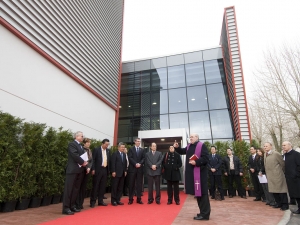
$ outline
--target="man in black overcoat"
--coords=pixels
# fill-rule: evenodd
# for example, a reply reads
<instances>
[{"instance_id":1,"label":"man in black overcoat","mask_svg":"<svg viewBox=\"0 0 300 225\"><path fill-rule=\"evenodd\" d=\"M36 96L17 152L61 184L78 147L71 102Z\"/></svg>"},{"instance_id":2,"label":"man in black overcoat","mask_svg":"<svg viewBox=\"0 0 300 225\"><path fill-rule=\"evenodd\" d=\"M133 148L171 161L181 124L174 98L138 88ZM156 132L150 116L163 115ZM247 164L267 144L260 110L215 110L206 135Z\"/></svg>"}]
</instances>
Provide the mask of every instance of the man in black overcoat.
<instances>
[{"instance_id":1,"label":"man in black overcoat","mask_svg":"<svg viewBox=\"0 0 300 225\"><path fill-rule=\"evenodd\" d=\"M118 151L114 152L111 157L111 164L110 169L112 176L112 185L111 200L111 204L114 206L120 205L124 205L124 203L120 201L122 194L125 176L127 175L127 160L125 152L124 154L125 144L121 142L118 145Z\"/></svg>"},{"instance_id":2,"label":"man in black overcoat","mask_svg":"<svg viewBox=\"0 0 300 225\"><path fill-rule=\"evenodd\" d=\"M198 205L200 212L194 219L197 220L209 220L210 213L211 209L208 194L207 175L208 173L207 164L209 160L208 158L209 154L207 148L203 143L199 142L199 134L190 134L190 144L184 148L180 148L178 143L175 140L174 146L176 152L182 155L186 154L185 171L185 189L187 194L195 195L196 193L195 187L197 188L199 187L201 191L201 196L196 196ZM200 157L194 161L189 159L195 154L196 150L198 144L202 145ZM198 186L199 182L195 183L195 179L194 175L195 171L194 167L200 167L200 187Z\"/></svg>"},{"instance_id":3,"label":"man in black overcoat","mask_svg":"<svg viewBox=\"0 0 300 225\"><path fill-rule=\"evenodd\" d=\"M211 146L211 153L209 156L209 161L207 165L210 178L210 186L211 198L214 199L215 199L215 184L217 184L218 191L219 191L221 196L221 200L224 200L224 196L223 192L221 174L222 176L222 159L220 155L215 153L217 152L217 150L215 146Z\"/></svg>"},{"instance_id":4,"label":"man in black overcoat","mask_svg":"<svg viewBox=\"0 0 300 225\"><path fill-rule=\"evenodd\" d=\"M135 141L135 146L131 147L128 153L129 167L128 166L129 190L129 200L128 204L131 205L133 202L134 191L136 190L137 202L139 204L143 204L141 197L142 196L143 176L144 167L145 161L145 151L144 149L140 147L140 142L141 144L140 138L136 138Z\"/></svg>"},{"instance_id":5,"label":"man in black overcoat","mask_svg":"<svg viewBox=\"0 0 300 225\"><path fill-rule=\"evenodd\" d=\"M282 143L282 148L285 153L284 155L285 159L285 174L289 195L290 197L295 199L298 205L298 210L297 210L292 213L296 214L300 214L300 153L292 149L292 146L290 142L286 141Z\"/></svg>"},{"instance_id":6,"label":"man in black overcoat","mask_svg":"<svg viewBox=\"0 0 300 225\"><path fill-rule=\"evenodd\" d=\"M80 143L82 142L83 138L83 133L79 131L74 134L75 140L69 143L68 148L68 160L66 170L66 177L64 191L63 202L63 206L62 213L68 215L72 215L76 212L80 212L80 209L75 208L75 202L78 195L83 176L84 167L89 163L83 160L80 156L85 152L83 148Z\"/></svg>"},{"instance_id":7,"label":"man in black overcoat","mask_svg":"<svg viewBox=\"0 0 300 225\"><path fill-rule=\"evenodd\" d=\"M98 205L101 206L107 206L107 203L104 203L103 199L105 193L107 180L109 173L110 151L107 147L111 144L110 143L108 139L103 139L102 141L102 145L94 149L92 154L93 162L91 170L93 172L91 172L93 176L93 183L91 195L90 200L90 207L94 208L95 206L96 201L98 198Z\"/></svg>"},{"instance_id":8,"label":"man in black overcoat","mask_svg":"<svg viewBox=\"0 0 300 225\"><path fill-rule=\"evenodd\" d=\"M256 199L255 197L254 201L259 201L263 200L265 203L265 197L262 186L259 181L258 176L257 165L256 165L258 161L257 158L258 157L256 153L257 153L255 148L256 147L252 146L250 148L250 154L251 154L248 159L248 168L250 172L252 182L254 189Z\"/></svg>"}]
</instances>

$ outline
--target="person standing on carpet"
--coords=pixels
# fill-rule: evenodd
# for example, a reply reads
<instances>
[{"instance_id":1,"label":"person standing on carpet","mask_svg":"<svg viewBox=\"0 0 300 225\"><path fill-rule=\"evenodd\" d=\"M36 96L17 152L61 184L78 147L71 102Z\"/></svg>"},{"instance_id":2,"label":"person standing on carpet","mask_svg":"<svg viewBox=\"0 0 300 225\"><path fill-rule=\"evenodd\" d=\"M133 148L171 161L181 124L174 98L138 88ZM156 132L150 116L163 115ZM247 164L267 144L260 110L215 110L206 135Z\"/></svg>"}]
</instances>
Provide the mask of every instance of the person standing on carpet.
<instances>
[{"instance_id":1,"label":"person standing on carpet","mask_svg":"<svg viewBox=\"0 0 300 225\"><path fill-rule=\"evenodd\" d=\"M120 201L122 194L125 176L127 175L127 158L125 152L124 154L125 144L121 142L118 145L118 151L114 152L111 157L111 166L110 170L112 175L112 183L111 200L111 204L114 206L120 205L124 205L124 203Z\"/></svg>"},{"instance_id":2,"label":"person standing on carpet","mask_svg":"<svg viewBox=\"0 0 300 225\"><path fill-rule=\"evenodd\" d=\"M84 167L88 165L88 162L83 160L80 156L85 153L80 143L82 142L83 138L83 134L80 130L73 135L75 140L69 143L68 148L68 160L66 170L66 177L64 190L63 201L63 205L62 214L71 215L75 212L79 212L82 210L75 208L75 202L78 195L83 176Z\"/></svg>"},{"instance_id":3,"label":"person standing on carpet","mask_svg":"<svg viewBox=\"0 0 300 225\"><path fill-rule=\"evenodd\" d=\"M207 185L208 177L207 179L208 173L207 164L209 160L209 154L207 148L203 143L199 141L199 134L190 134L190 143L184 148L180 148L178 143L175 140L174 146L176 152L182 155L186 155L185 172L185 186L186 194L196 195L198 205L200 212L193 220L209 220L211 210L210 205L208 194L208 183Z\"/></svg>"},{"instance_id":4,"label":"person standing on carpet","mask_svg":"<svg viewBox=\"0 0 300 225\"><path fill-rule=\"evenodd\" d=\"M83 172L83 180L82 180L78 196L76 200L76 208L79 209L83 209L83 205L84 199L87 183L91 173L90 173L92 165L92 153L90 149L91 139L87 138L84 138L83 141L83 148L86 153L87 153L88 157L88 164Z\"/></svg>"},{"instance_id":5,"label":"person standing on carpet","mask_svg":"<svg viewBox=\"0 0 300 225\"><path fill-rule=\"evenodd\" d=\"M174 194L174 198L176 205L180 205L179 190L179 182L181 179L180 168L182 167L182 163L181 156L176 152L175 151L174 146L170 146L169 148L169 152L168 152L164 155L162 163L162 167L164 170L163 174L163 178L167 180L167 186L168 200L167 204L169 205L172 204L173 198L173 192Z\"/></svg>"},{"instance_id":6,"label":"person standing on carpet","mask_svg":"<svg viewBox=\"0 0 300 225\"><path fill-rule=\"evenodd\" d=\"M148 204L152 204L154 200L153 195L153 183L155 183L155 187L156 193L155 200L157 204L160 204L161 195L160 191L160 187L161 167L163 157L161 152L156 151L156 143L152 142L150 147L151 151L146 153L145 159L148 178Z\"/></svg>"},{"instance_id":7,"label":"person standing on carpet","mask_svg":"<svg viewBox=\"0 0 300 225\"><path fill-rule=\"evenodd\" d=\"M98 205L101 206L107 206L107 204L103 202L106 187L107 179L109 173L110 151L107 147L111 144L110 143L108 139L103 139L102 141L102 145L94 149L93 152L92 156L93 160L92 170L93 180L93 185L90 200L90 207L94 209L97 198L98 198Z\"/></svg>"},{"instance_id":8,"label":"person standing on carpet","mask_svg":"<svg viewBox=\"0 0 300 225\"><path fill-rule=\"evenodd\" d=\"M133 204L133 200L134 192L136 192L137 199L137 203L139 204L143 204L141 197L142 195L143 179L143 175L145 159L145 151L140 145L141 141L140 138L136 138L135 141L135 146L131 147L129 151L128 152L128 158L130 163L129 166L128 170L129 188L129 200L128 204L130 205Z\"/></svg>"}]
</instances>

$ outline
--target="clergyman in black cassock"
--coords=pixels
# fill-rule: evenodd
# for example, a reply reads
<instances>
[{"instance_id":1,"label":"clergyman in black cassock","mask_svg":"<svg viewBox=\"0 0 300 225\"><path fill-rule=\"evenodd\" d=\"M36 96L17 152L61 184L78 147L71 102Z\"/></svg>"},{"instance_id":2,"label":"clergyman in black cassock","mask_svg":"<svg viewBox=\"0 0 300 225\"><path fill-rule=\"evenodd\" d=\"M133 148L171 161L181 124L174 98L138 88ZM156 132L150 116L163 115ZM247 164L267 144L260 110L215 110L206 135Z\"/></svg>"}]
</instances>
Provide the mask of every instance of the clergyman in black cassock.
<instances>
[{"instance_id":1,"label":"clergyman in black cassock","mask_svg":"<svg viewBox=\"0 0 300 225\"><path fill-rule=\"evenodd\" d=\"M208 158L209 154L207 148L204 144L202 145L201 154L199 159L190 161L189 158L195 154L196 147L199 141L199 136L196 134L190 134L190 145L187 151L187 147L183 148L179 148L179 146L177 142L174 143L175 151L182 155L186 154L185 171L185 190L187 194L195 195L194 171L194 166L200 167L200 172L201 190L202 194L201 197L197 197L197 201L200 212L194 219L197 220L209 220L210 212L211 211L209 199L208 194L207 174L208 174L207 164L209 160Z\"/></svg>"},{"instance_id":2,"label":"clergyman in black cassock","mask_svg":"<svg viewBox=\"0 0 300 225\"><path fill-rule=\"evenodd\" d=\"M296 200L299 209L293 212L295 214L300 214L300 153L292 149L292 147L291 143L286 141L287 142L283 142L282 147L285 153L284 155L285 163L285 176L289 194L290 197Z\"/></svg>"}]
</instances>

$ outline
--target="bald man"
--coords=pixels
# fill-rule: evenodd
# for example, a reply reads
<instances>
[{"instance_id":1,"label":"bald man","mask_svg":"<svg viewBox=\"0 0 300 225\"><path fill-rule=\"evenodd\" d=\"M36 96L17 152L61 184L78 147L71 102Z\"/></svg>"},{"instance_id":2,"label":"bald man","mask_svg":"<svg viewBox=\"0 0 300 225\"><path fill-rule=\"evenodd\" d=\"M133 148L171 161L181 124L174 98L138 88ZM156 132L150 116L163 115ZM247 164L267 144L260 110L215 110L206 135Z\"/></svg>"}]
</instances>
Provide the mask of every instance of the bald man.
<instances>
[{"instance_id":1,"label":"bald man","mask_svg":"<svg viewBox=\"0 0 300 225\"><path fill-rule=\"evenodd\" d=\"M297 210L292 213L296 214L300 214L300 162L300 153L291 148L293 147L292 146L290 142L286 141L282 143L282 149L284 153L285 159L285 176L288 189L290 198L292 198L296 200L298 205L298 210Z\"/></svg>"}]
</instances>

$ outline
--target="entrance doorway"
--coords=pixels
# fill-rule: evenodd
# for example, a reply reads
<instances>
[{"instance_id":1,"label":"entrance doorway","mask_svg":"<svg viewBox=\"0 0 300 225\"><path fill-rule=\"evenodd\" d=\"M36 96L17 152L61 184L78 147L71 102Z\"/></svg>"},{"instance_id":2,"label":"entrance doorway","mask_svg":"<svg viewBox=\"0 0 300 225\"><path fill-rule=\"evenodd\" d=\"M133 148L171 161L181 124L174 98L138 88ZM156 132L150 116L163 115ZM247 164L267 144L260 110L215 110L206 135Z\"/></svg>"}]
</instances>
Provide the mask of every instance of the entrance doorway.
<instances>
[{"instance_id":1,"label":"entrance doorway","mask_svg":"<svg viewBox=\"0 0 300 225\"><path fill-rule=\"evenodd\" d=\"M155 142L157 146L157 151L161 151L163 155L167 152L169 151L169 146L173 145L175 140L182 146L186 146L187 144L187 140L188 136L186 130L184 129L167 129L165 130L154 130L142 131L138 131L138 136L141 140L141 145L144 149L145 147L146 152L150 151L150 147L151 143ZM184 163L186 158L184 154L180 157L182 158L183 165L181 169L180 170L182 181L179 183L183 184L184 177L183 175L184 167ZM161 179L161 187L164 188L166 187L166 181L163 179ZM147 176L144 176L144 183L145 187L148 187Z\"/></svg>"}]
</instances>

